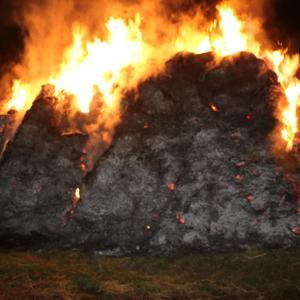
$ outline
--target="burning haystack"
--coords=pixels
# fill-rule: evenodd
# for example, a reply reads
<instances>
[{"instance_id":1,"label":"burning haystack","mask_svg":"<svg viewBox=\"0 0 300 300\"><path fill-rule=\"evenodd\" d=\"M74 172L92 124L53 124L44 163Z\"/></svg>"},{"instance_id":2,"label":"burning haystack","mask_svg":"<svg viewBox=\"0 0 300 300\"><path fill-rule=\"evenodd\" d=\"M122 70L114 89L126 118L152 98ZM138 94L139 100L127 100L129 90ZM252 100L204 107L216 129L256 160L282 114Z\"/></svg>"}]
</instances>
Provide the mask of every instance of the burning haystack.
<instances>
[{"instance_id":1,"label":"burning haystack","mask_svg":"<svg viewBox=\"0 0 300 300\"><path fill-rule=\"evenodd\" d=\"M112 1L108 6L104 1L53 0L49 1L18 1L19 9L14 15L20 34L24 35L22 56L1 79L0 124L0 236L5 245L27 245L41 247L85 247L99 250L105 253L168 253L182 248L217 249L254 247L297 246L300 238L299 131L300 81L298 77L299 55L291 53L281 45L274 47L263 30L263 4L257 0L253 8L238 1L218 1L217 7L210 7L206 1L150 1Z\"/></svg>"},{"instance_id":2,"label":"burning haystack","mask_svg":"<svg viewBox=\"0 0 300 300\"><path fill-rule=\"evenodd\" d=\"M283 94L275 73L268 68L265 62L246 52L219 60L211 53L198 55L190 54L177 55L166 64L166 71L141 83L137 91L127 94L122 103L121 122L117 128L112 144L106 148L91 170L84 167L88 154L85 147L89 138L87 134L77 133L67 134L61 129L66 128L60 102L54 97L42 92L25 116L14 138L5 151L0 170L0 227L1 239L8 244L26 243L40 247L80 247L97 249L105 253L166 253L182 248L205 249L216 249L258 247L283 247L299 245L300 223L295 191L286 176L287 172L274 158L273 138L276 127L276 103Z\"/></svg>"}]
</instances>

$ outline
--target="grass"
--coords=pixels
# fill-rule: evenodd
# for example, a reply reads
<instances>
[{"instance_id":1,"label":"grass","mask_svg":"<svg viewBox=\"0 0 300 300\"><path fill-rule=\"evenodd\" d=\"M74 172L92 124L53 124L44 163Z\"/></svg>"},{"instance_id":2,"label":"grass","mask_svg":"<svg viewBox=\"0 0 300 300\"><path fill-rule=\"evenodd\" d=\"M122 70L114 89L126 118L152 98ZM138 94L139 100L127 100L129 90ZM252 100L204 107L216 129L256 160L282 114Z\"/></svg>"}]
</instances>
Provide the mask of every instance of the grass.
<instances>
[{"instance_id":1,"label":"grass","mask_svg":"<svg viewBox=\"0 0 300 300\"><path fill-rule=\"evenodd\" d=\"M37 300L42 299L152 299L203 299L207 300L216 299L240 300L247 299L289 299L300 299L300 249L291 249L289 250L275 250L225 253L195 254L181 255L171 258L147 257L130 257L116 258L95 256L73 251L60 251L48 253L37 253L22 251L0 251L0 299L6 300L31 299Z\"/></svg>"}]
</instances>

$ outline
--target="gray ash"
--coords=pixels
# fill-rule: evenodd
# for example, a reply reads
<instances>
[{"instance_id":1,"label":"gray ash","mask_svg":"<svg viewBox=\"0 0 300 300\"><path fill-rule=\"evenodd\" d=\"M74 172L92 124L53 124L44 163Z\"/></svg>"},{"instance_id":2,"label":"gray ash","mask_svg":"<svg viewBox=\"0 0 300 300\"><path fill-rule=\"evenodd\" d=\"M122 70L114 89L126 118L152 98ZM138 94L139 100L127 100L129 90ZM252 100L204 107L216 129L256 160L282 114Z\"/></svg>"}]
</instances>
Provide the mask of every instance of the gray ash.
<instances>
[{"instance_id":1,"label":"gray ash","mask_svg":"<svg viewBox=\"0 0 300 300\"><path fill-rule=\"evenodd\" d=\"M293 184L285 178L285 170L276 161L272 153L271 136L276 124L274 117L274 102L280 90L276 75L267 68L264 62L247 53L241 53L217 63L211 53L200 55L180 54L167 63L166 73L142 83L135 94L127 97L123 102L124 114L111 146L98 160L93 170L87 174L79 168L87 136L82 134L62 135L60 131L60 121L57 116L55 98L37 99L26 115L14 139L9 145L0 168L0 234L4 242L27 245L25 241L38 247L77 247L98 250L105 254L152 253L166 254L182 249L222 249L257 247L287 247L299 245L300 221L297 211L297 193ZM79 185L81 189L81 198L72 217L67 217L72 205L71 201L74 191Z\"/></svg>"}]
</instances>

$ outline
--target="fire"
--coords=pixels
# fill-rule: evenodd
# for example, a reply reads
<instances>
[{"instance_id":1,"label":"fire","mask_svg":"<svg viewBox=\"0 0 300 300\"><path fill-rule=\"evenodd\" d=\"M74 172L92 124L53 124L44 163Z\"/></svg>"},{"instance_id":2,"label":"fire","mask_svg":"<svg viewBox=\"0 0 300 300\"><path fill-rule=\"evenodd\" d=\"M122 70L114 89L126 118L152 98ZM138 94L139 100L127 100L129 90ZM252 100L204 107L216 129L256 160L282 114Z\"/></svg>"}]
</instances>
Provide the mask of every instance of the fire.
<instances>
[{"instance_id":1,"label":"fire","mask_svg":"<svg viewBox=\"0 0 300 300\"><path fill-rule=\"evenodd\" d=\"M234 176L234 179L237 181L241 181L242 180L242 176L239 174L238 174Z\"/></svg>"},{"instance_id":2,"label":"fire","mask_svg":"<svg viewBox=\"0 0 300 300\"><path fill-rule=\"evenodd\" d=\"M297 112L300 102L300 82L296 76L299 65L299 55L288 55L286 49L272 50L256 37L256 32L251 32L249 28L252 20L246 19L243 15L243 22L230 4L222 4L217 7L219 16L212 22L204 22L201 16L181 18L177 23L177 31L172 28L173 24L166 21L162 22L160 16L147 15L143 16L143 9L134 16L129 17L118 12L118 17L112 16L108 18L105 27L105 35L91 34L86 26L78 22L72 27L73 35L72 42L63 53L60 66L45 76L37 78L28 75L15 80L12 87L11 97L6 106L6 111L13 109L20 111L24 111L28 109L35 97L39 92L41 84L51 83L55 88L55 95L59 101L73 98L73 110L88 114L95 99L100 102L99 113L102 124L106 129L105 138L108 142L113 134L113 129L119 121L120 107L120 102L125 92L137 87L138 83L150 76L162 71L165 62L179 51L187 51L197 53L212 51L219 57L234 54L241 51L248 51L265 60L276 73L285 93L286 103L278 102L277 112L280 125L280 135L281 143L287 151L292 150L295 141L295 137L299 130ZM149 28L153 25L152 17L157 24L149 34ZM218 108L211 104L211 109L216 112ZM157 32L160 32L161 40L157 38ZM252 116L248 115L246 119L251 120ZM144 29L149 22L148 30ZM38 56L33 60L38 62ZM98 126L92 126L93 130Z\"/></svg>"},{"instance_id":3,"label":"fire","mask_svg":"<svg viewBox=\"0 0 300 300\"><path fill-rule=\"evenodd\" d=\"M210 104L210 107L213 112L219 112L219 110L217 106L213 104Z\"/></svg>"},{"instance_id":4,"label":"fire","mask_svg":"<svg viewBox=\"0 0 300 300\"><path fill-rule=\"evenodd\" d=\"M265 54L270 61L273 65L273 69L276 73L278 75L278 79L284 89L287 100L287 106L281 109L281 121L283 125L281 132L282 137L286 143L286 150L288 151L292 150L294 144L294 140L295 136L298 131L298 121L297 112L300 102L300 82L296 75L297 71L299 67L299 54L291 56L286 54L286 50L279 50L271 52L267 51Z\"/></svg>"},{"instance_id":5,"label":"fire","mask_svg":"<svg viewBox=\"0 0 300 300\"><path fill-rule=\"evenodd\" d=\"M184 215L182 211L177 211L176 214L176 219L177 219L179 224L184 225L186 223Z\"/></svg>"},{"instance_id":6,"label":"fire","mask_svg":"<svg viewBox=\"0 0 300 300\"><path fill-rule=\"evenodd\" d=\"M242 34L241 35L242 24L235 15L233 10L230 7L224 6L219 7L220 19L220 28L222 32L222 37L213 41L213 47L216 52L222 56L229 55L233 54L238 52L247 50L246 40Z\"/></svg>"},{"instance_id":7,"label":"fire","mask_svg":"<svg viewBox=\"0 0 300 300\"><path fill-rule=\"evenodd\" d=\"M123 19L110 18L106 25L108 32L108 41L103 41L96 37L93 41L85 42L87 34L85 30L77 26L73 33L73 44L66 53L64 62L58 75L51 79L50 82L55 85L58 97L63 96L67 93L73 96L77 103L78 109L84 113L88 113L90 109L90 105L94 95L100 93L106 107L113 110L117 105L116 101L120 100L122 90L115 85L127 84L126 75L124 71L126 67L135 66L140 64L144 58L144 45L141 38L141 33L139 29L140 23L140 17L138 14L134 20L130 20L128 26Z\"/></svg>"},{"instance_id":8,"label":"fire","mask_svg":"<svg viewBox=\"0 0 300 300\"><path fill-rule=\"evenodd\" d=\"M174 183L168 183L168 185L167 185L169 190L171 191L175 191L176 189L176 184Z\"/></svg>"},{"instance_id":9,"label":"fire","mask_svg":"<svg viewBox=\"0 0 300 300\"><path fill-rule=\"evenodd\" d=\"M245 118L248 122L249 121L253 120L253 115L249 114L245 116Z\"/></svg>"},{"instance_id":10,"label":"fire","mask_svg":"<svg viewBox=\"0 0 300 300\"><path fill-rule=\"evenodd\" d=\"M19 80L15 80L12 89L12 97L7 106L8 111L9 110L13 109L18 111L22 110L25 106L26 105L26 101L28 98L28 86L24 83L23 83Z\"/></svg>"},{"instance_id":11,"label":"fire","mask_svg":"<svg viewBox=\"0 0 300 300\"><path fill-rule=\"evenodd\" d=\"M72 195L71 202L71 206L66 216L67 218L62 221L65 226L75 213L78 205L81 200L80 192L80 188L78 186L75 190L74 194Z\"/></svg>"},{"instance_id":12,"label":"fire","mask_svg":"<svg viewBox=\"0 0 300 300\"><path fill-rule=\"evenodd\" d=\"M298 122L297 111L299 106L300 96L300 82L295 80L295 81L290 83L286 88L285 93L287 98L289 102L287 107L282 113L282 122L283 122L285 126L282 130L282 136L287 142L287 150L291 150L293 146L295 136L298 131Z\"/></svg>"},{"instance_id":13,"label":"fire","mask_svg":"<svg viewBox=\"0 0 300 300\"><path fill-rule=\"evenodd\" d=\"M80 199L80 189L78 188L76 188L75 193L74 195L76 199Z\"/></svg>"},{"instance_id":14,"label":"fire","mask_svg":"<svg viewBox=\"0 0 300 300\"><path fill-rule=\"evenodd\" d=\"M251 203L252 202L253 202L255 198L254 197L252 194L248 194L246 197L247 202Z\"/></svg>"}]
</instances>

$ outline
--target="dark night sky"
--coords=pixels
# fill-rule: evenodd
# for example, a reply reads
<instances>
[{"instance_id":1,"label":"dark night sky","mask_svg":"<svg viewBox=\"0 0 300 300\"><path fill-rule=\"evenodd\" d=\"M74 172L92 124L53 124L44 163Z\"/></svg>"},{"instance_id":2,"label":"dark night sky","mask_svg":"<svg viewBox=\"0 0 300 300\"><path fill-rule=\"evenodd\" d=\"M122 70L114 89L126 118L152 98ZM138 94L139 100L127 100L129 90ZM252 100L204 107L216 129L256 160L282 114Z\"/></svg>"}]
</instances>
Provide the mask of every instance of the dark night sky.
<instances>
[{"instance_id":1,"label":"dark night sky","mask_svg":"<svg viewBox=\"0 0 300 300\"><path fill-rule=\"evenodd\" d=\"M270 37L275 41L280 40L286 45L289 45L293 52L300 52L300 25L299 16L300 0L268 0L265 8L266 14L266 20L265 27ZM23 47L23 37L25 33L18 26L14 21L13 16L26 1L33 1L29 0L24 1L20 0L0 0L0 76L10 67L10 63L17 61L21 55ZM218 0L186 0L190 3L194 2L203 6L208 3L216 3ZM43 1L41 0L33 0L36 1Z\"/></svg>"},{"instance_id":2,"label":"dark night sky","mask_svg":"<svg viewBox=\"0 0 300 300\"><path fill-rule=\"evenodd\" d=\"M22 53L23 46L23 36L22 31L14 21L13 18L14 13L18 8L17 1L4 0L0 0L0 75L4 73L10 66L10 62L17 61Z\"/></svg>"},{"instance_id":3,"label":"dark night sky","mask_svg":"<svg viewBox=\"0 0 300 300\"><path fill-rule=\"evenodd\" d=\"M268 32L270 37L274 40L278 40L289 46L290 49L294 52L300 52L300 21L299 17L300 5L300 0L271 0L266 9L266 13L267 17L265 25L266 31Z\"/></svg>"}]
</instances>

